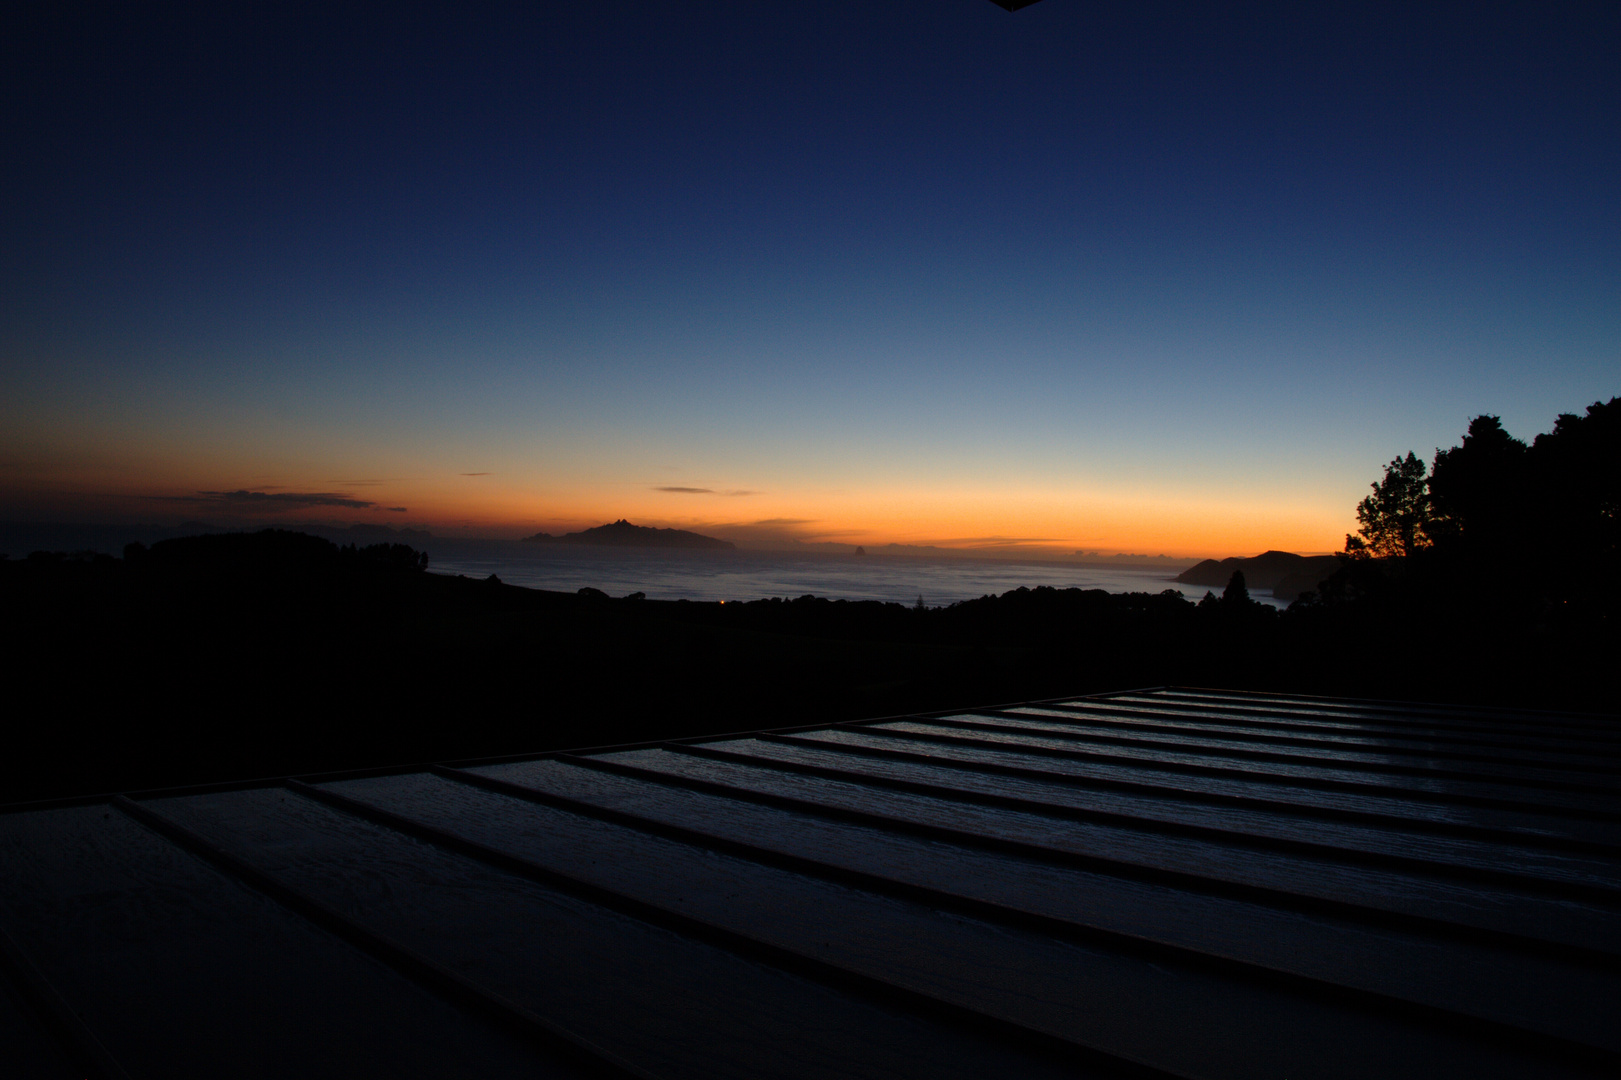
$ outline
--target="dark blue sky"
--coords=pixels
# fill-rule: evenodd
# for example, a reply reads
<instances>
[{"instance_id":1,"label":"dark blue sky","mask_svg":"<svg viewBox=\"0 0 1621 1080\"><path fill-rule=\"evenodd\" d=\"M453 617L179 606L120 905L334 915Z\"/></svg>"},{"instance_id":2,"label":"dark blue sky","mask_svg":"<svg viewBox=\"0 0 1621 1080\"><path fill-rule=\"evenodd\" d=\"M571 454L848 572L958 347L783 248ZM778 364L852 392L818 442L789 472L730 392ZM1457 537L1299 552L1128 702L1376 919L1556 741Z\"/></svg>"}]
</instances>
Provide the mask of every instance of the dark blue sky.
<instances>
[{"instance_id":1,"label":"dark blue sky","mask_svg":"<svg viewBox=\"0 0 1621 1080\"><path fill-rule=\"evenodd\" d=\"M551 5L471 13L449 5L332 10L40 6L6 24L0 486L10 516L199 515L200 491L350 494L435 526L513 527L624 516L787 536L959 541L994 535L1093 548L1335 547L1383 461L1455 442L1471 414L1490 412L1527 437L1621 384L1621 10L1612 5L1247 8L1047 0L1011 15L982 0L907 3Z\"/></svg>"}]
</instances>

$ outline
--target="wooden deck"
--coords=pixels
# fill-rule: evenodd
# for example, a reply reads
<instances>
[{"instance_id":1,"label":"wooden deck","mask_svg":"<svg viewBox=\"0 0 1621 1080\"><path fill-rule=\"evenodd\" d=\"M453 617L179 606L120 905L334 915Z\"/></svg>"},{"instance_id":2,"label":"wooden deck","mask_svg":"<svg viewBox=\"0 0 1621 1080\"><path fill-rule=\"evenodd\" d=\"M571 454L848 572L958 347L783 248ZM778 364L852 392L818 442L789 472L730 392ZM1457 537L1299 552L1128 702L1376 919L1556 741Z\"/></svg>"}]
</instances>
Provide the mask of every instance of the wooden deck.
<instances>
[{"instance_id":1,"label":"wooden deck","mask_svg":"<svg viewBox=\"0 0 1621 1080\"><path fill-rule=\"evenodd\" d=\"M992 1077L1125 1076L1326 1078L1615 1076L1621 1061L1621 726L1604 717L1165 688L987 709L649 745L8 807L0 816L0 1051L18 1077Z\"/></svg>"}]
</instances>

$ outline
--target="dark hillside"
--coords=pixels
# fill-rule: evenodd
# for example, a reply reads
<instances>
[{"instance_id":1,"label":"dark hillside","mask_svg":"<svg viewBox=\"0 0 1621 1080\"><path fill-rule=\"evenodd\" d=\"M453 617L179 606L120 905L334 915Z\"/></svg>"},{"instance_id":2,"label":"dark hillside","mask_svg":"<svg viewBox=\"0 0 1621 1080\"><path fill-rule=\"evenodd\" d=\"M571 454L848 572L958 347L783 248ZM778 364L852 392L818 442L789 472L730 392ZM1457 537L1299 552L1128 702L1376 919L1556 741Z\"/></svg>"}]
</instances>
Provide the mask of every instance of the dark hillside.
<instances>
[{"instance_id":1,"label":"dark hillside","mask_svg":"<svg viewBox=\"0 0 1621 1080\"><path fill-rule=\"evenodd\" d=\"M1178 575L1175 580L1180 583L1211 588L1224 587L1234 571L1242 571L1250 586L1276 591L1285 581L1290 584L1288 600L1302 592L1313 590L1339 567L1340 561L1337 556L1304 556L1287 552L1273 550L1254 557L1232 557L1221 560L1206 559Z\"/></svg>"},{"instance_id":2,"label":"dark hillside","mask_svg":"<svg viewBox=\"0 0 1621 1080\"><path fill-rule=\"evenodd\" d=\"M1168 683L1338 694L1614 710L1606 674L1613 661L1614 625L1544 623L1519 636L1433 610L1416 622L1406 606L1307 604L1282 613L1236 595L1195 605L1176 596L1035 588L931 610L810 598L720 604L551 593L423 572L423 557L401 544L356 549L290 532L201 536L130 549L125 559L42 554L0 562L4 666L10 695L0 800L611 743L893 714Z\"/></svg>"}]
</instances>

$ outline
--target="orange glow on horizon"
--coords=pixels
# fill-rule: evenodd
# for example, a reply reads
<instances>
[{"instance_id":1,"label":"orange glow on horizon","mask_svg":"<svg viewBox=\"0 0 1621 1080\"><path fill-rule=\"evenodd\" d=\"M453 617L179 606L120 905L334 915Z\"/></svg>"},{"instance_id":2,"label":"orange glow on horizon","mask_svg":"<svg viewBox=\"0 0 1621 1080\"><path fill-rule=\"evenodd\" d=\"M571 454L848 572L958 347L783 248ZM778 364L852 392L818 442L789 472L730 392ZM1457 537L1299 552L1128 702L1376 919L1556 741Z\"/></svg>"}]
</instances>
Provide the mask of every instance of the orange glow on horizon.
<instances>
[{"instance_id":1,"label":"orange glow on horizon","mask_svg":"<svg viewBox=\"0 0 1621 1080\"><path fill-rule=\"evenodd\" d=\"M32 507L36 520L204 521L221 525L375 524L423 529L445 535L506 537L575 531L623 518L642 525L679 528L724 537L746 548L785 548L826 542L881 547L893 543L1013 557L1134 554L1197 558L1256 553L1271 548L1302 552L1338 551L1352 525L1350 507L1247 491L1203 492L1042 487L954 488L939 484L804 488L799 490L731 492L525 477L478 471L399 479L347 480L330 468L296 481L253 484L227 462L221 469L193 471L166 461L163 469L86 470L76 475L4 477L5 494L12 506ZM170 483L153 484L153 472L170 474Z\"/></svg>"}]
</instances>

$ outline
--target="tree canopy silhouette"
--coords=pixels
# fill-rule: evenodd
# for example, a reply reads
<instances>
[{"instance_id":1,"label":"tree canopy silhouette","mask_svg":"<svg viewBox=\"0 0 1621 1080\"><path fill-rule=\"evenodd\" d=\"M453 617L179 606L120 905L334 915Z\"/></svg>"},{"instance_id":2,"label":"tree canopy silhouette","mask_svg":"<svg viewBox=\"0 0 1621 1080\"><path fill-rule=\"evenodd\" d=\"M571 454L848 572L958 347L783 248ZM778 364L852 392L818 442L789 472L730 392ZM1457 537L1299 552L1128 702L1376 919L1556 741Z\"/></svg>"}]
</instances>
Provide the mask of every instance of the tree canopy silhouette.
<instances>
[{"instance_id":1,"label":"tree canopy silhouette","mask_svg":"<svg viewBox=\"0 0 1621 1080\"><path fill-rule=\"evenodd\" d=\"M1405 458L1398 457L1386 466L1383 479L1371 485L1374 493L1362 500L1357 509L1358 533L1346 537L1346 552L1354 557L1390 558L1407 556L1430 544L1431 504L1425 464L1410 451Z\"/></svg>"},{"instance_id":2,"label":"tree canopy silhouette","mask_svg":"<svg viewBox=\"0 0 1621 1080\"><path fill-rule=\"evenodd\" d=\"M1472 419L1460 446L1437 452L1429 491L1437 514L1431 529L1449 553L1496 558L1523 551L1539 527L1533 511L1534 489L1527 445L1504 431L1498 417L1482 415Z\"/></svg>"},{"instance_id":3,"label":"tree canopy silhouette","mask_svg":"<svg viewBox=\"0 0 1621 1080\"><path fill-rule=\"evenodd\" d=\"M1390 573L1399 562L1404 591L1429 595L1430 601L1503 619L1542 621L1575 617L1615 621L1621 601L1621 397L1587 407L1585 415L1561 414L1552 429L1529 444L1510 435L1495 415L1473 417L1459 446L1438 451L1426 478L1424 464L1412 453L1392 461L1357 510L1360 532L1347 538L1345 554L1355 562L1376 564L1359 571L1347 566L1327 594L1345 598L1369 596L1391 588ZM1485 580L1496 583L1488 603L1480 598Z\"/></svg>"}]
</instances>

